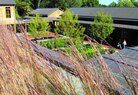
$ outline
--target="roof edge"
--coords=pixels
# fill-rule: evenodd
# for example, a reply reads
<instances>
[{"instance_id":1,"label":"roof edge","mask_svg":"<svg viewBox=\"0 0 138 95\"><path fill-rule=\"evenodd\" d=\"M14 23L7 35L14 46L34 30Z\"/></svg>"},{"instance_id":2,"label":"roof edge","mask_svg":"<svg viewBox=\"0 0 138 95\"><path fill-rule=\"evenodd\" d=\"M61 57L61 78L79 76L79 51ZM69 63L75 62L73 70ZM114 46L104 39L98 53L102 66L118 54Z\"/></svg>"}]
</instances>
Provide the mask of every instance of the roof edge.
<instances>
[{"instance_id":1,"label":"roof edge","mask_svg":"<svg viewBox=\"0 0 138 95\"><path fill-rule=\"evenodd\" d=\"M0 4L0 6L15 6L17 4Z\"/></svg>"}]
</instances>

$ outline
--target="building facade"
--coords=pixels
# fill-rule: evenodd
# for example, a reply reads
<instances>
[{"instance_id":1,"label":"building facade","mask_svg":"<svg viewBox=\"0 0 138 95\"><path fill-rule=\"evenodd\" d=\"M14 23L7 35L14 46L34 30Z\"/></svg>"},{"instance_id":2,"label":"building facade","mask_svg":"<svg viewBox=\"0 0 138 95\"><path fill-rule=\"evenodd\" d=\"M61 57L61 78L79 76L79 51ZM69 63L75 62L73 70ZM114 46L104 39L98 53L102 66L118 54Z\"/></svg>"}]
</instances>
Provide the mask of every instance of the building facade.
<instances>
[{"instance_id":1,"label":"building facade","mask_svg":"<svg viewBox=\"0 0 138 95\"><path fill-rule=\"evenodd\" d=\"M108 13L110 17L111 16L112 16L114 24L113 25L115 29L108 39L106 39L112 46L116 47L119 41L121 41L121 44L125 39L127 42L127 46L137 46L138 44L138 9L137 7L133 8L125 7L91 7L87 8L72 8L70 9L72 13L74 13L75 16L77 14L79 18L79 22L85 26L87 30L87 26L89 29L89 27L93 22L96 15L97 17L97 13L101 11L105 13ZM88 33L89 35L89 30Z\"/></svg>"},{"instance_id":2,"label":"building facade","mask_svg":"<svg viewBox=\"0 0 138 95\"><path fill-rule=\"evenodd\" d=\"M63 11L57 8L40 8L36 9L31 12L30 12L29 16L32 17L36 15L37 14L38 14L43 17L52 18L60 18L60 17L63 13Z\"/></svg>"},{"instance_id":3,"label":"building facade","mask_svg":"<svg viewBox=\"0 0 138 95\"><path fill-rule=\"evenodd\" d=\"M15 14L15 4L14 0L0 0L0 22L1 26L3 24L15 24L16 19Z\"/></svg>"}]
</instances>

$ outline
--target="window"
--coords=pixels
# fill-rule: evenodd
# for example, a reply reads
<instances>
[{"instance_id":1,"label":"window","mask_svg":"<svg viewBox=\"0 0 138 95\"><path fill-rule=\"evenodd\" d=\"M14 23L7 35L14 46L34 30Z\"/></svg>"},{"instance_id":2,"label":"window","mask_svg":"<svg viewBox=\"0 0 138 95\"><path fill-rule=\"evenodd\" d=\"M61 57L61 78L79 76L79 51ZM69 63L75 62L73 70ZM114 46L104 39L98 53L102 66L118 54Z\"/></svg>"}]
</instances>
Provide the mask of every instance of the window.
<instances>
[{"instance_id":1,"label":"window","mask_svg":"<svg viewBox=\"0 0 138 95\"><path fill-rule=\"evenodd\" d=\"M10 7L6 7L6 18L11 18L11 12Z\"/></svg>"}]
</instances>

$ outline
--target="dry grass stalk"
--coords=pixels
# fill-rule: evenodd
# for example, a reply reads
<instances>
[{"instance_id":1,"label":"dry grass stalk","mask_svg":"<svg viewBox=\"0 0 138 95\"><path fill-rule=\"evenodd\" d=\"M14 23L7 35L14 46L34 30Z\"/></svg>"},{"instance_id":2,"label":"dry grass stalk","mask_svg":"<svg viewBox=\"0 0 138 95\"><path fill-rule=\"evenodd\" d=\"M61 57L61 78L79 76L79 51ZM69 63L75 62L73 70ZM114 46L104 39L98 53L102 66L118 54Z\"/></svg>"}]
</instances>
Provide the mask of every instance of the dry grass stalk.
<instances>
[{"instance_id":1,"label":"dry grass stalk","mask_svg":"<svg viewBox=\"0 0 138 95\"><path fill-rule=\"evenodd\" d=\"M52 62L48 60L48 58L43 59L43 56L39 55L36 54L33 49L31 45L30 41L22 39L18 39L18 37L10 30L5 26L0 26L0 79L0 94L3 95L75 95L79 94L76 91L69 78L63 75L61 70L51 63ZM84 58L76 48L74 44L71 42L69 46L72 53L68 54L70 58L74 63L74 68L77 72L77 77L79 77L82 83L83 88L84 92L85 95L119 95L124 94L119 84L119 83L112 73L112 72L107 65L103 59L97 48L92 45L97 51L99 58L95 57L98 63L95 63L95 61L91 61L91 63L87 64L85 60L87 56ZM130 82L132 82L130 78L125 77L127 81L133 95L137 94L137 87ZM24 31L23 28L21 31L25 32Z\"/></svg>"},{"instance_id":2,"label":"dry grass stalk","mask_svg":"<svg viewBox=\"0 0 138 95\"><path fill-rule=\"evenodd\" d=\"M69 94L74 92L74 93L76 92L72 91L73 87L69 86L71 90L67 90L66 88L68 84L68 82L66 86L64 86L65 78L60 76L60 72L61 73L55 66L51 66L49 62L44 60L40 57L34 52L30 42L26 40L24 41L19 40L11 30L7 29L7 27L5 26L0 26L0 64L1 62L0 71L0 94L3 95L53 95L69 95Z\"/></svg>"}]
</instances>

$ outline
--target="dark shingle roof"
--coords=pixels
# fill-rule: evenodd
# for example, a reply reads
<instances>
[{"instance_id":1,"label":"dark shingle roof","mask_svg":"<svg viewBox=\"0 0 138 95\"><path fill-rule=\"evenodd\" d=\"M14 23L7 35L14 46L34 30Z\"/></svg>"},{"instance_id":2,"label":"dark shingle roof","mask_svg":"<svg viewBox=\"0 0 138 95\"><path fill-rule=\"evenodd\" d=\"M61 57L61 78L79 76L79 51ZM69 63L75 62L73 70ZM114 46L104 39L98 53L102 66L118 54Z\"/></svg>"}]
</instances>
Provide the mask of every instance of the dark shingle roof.
<instances>
[{"instance_id":1,"label":"dark shingle roof","mask_svg":"<svg viewBox=\"0 0 138 95\"><path fill-rule=\"evenodd\" d=\"M111 69L115 68L119 68L115 65L119 64L123 66L124 67L128 67L126 66L130 67L128 66L133 67L137 69L138 69L138 46L135 47L126 47L126 48L121 50L117 53L111 54L107 54L103 55L103 57L105 61L109 66L110 67L111 65ZM89 61L88 62L89 64Z\"/></svg>"},{"instance_id":2,"label":"dark shingle roof","mask_svg":"<svg viewBox=\"0 0 138 95\"><path fill-rule=\"evenodd\" d=\"M87 17L85 18L89 17L93 17L96 16L99 11L109 12L107 13L110 15L115 19L121 18L130 19L138 19L138 8L130 8L126 7L122 8L116 7L90 7L88 8L72 8L70 9L72 13L73 11L74 14L78 14L80 18L81 17Z\"/></svg>"},{"instance_id":3,"label":"dark shingle roof","mask_svg":"<svg viewBox=\"0 0 138 95\"><path fill-rule=\"evenodd\" d=\"M138 26L134 25L130 25L120 24L113 24L114 27L118 28L131 29L138 30ZM79 20L77 21L81 24L88 24L89 25L94 23L91 21L85 21ZM138 20L137 19L137 21L138 21Z\"/></svg>"},{"instance_id":4,"label":"dark shingle roof","mask_svg":"<svg viewBox=\"0 0 138 95\"><path fill-rule=\"evenodd\" d=\"M40 14L42 16L47 16L56 11L60 9L57 8L41 8L34 10L29 14L31 15Z\"/></svg>"},{"instance_id":5,"label":"dark shingle roof","mask_svg":"<svg viewBox=\"0 0 138 95\"><path fill-rule=\"evenodd\" d=\"M138 72L137 74L138 66L138 46L136 47L126 48L122 50L119 51L119 53L109 54L107 54L103 55L103 60L100 58L102 57L97 57L93 59L91 59L87 61L85 61L89 64L97 63L97 67L98 66L100 61L101 61L105 60L104 61L107 65L107 67L109 67L115 77L117 78L124 88L126 90L128 90L127 92L127 94L127 95L132 95L130 94L128 94L129 92L130 93L130 91L128 89L128 87L126 79L125 80L124 76L130 77L132 78L131 82L132 80L135 86L136 84L138 88L137 82L133 81L133 79L136 79L137 81L138 77Z\"/></svg>"},{"instance_id":6,"label":"dark shingle roof","mask_svg":"<svg viewBox=\"0 0 138 95\"><path fill-rule=\"evenodd\" d=\"M15 5L16 4L14 0L0 0L0 5Z\"/></svg>"},{"instance_id":7,"label":"dark shingle roof","mask_svg":"<svg viewBox=\"0 0 138 95\"><path fill-rule=\"evenodd\" d=\"M135 48L126 48L120 51L118 52L120 53L110 54L112 55L108 54L103 55L103 58L106 63L107 63L111 70L115 73L119 73L121 72L120 69L121 68L126 68L126 69L131 67L137 69L138 71L138 47L133 47ZM89 64L92 62L98 63L99 62L95 59L91 59L86 62ZM100 57L97 57L97 59L100 59ZM120 66L120 68L119 67L117 66Z\"/></svg>"}]
</instances>

